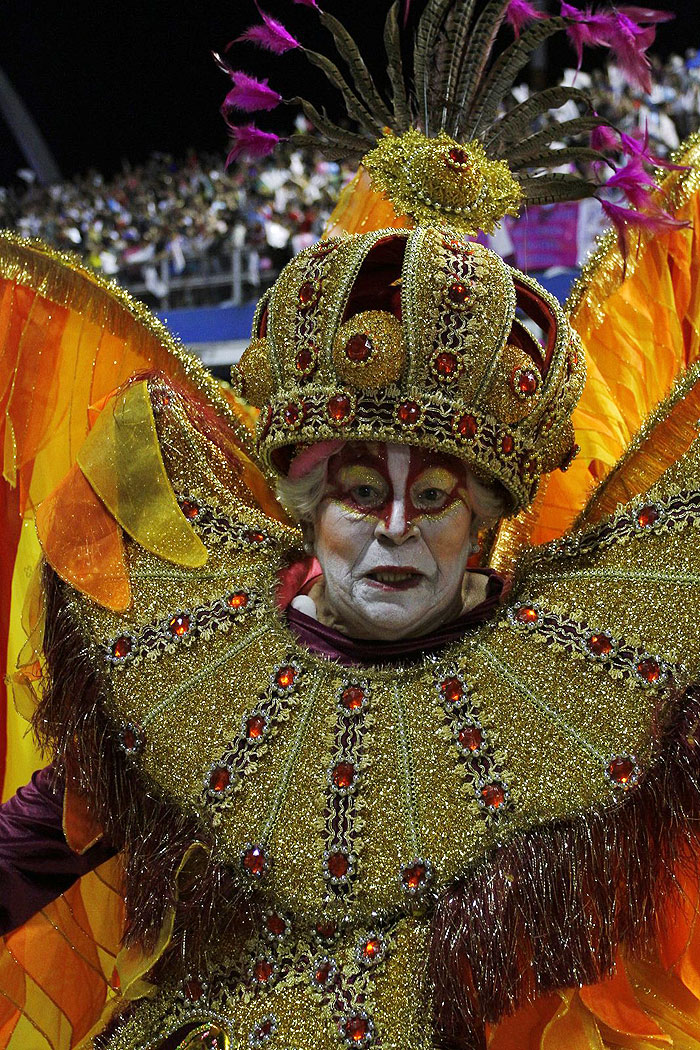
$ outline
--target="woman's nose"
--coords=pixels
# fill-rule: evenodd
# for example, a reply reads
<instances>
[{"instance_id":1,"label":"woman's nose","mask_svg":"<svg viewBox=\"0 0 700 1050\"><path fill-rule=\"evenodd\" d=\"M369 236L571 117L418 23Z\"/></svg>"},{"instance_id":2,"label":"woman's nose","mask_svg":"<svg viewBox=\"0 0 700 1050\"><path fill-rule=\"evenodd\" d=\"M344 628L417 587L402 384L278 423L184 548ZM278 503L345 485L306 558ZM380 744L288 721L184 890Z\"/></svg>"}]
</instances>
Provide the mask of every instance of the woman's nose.
<instances>
[{"instance_id":1,"label":"woman's nose","mask_svg":"<svg viewBox=\"0 0 700 1050\"><path fill-rule=\"evenodd\" d=\"M417 525L407 519L404 501L393 501L388 516L379 520L375 529L375 536L389 539L396 545L402 545L406 540L419 536L419 529Z\"/></svg>"}]
</instances>

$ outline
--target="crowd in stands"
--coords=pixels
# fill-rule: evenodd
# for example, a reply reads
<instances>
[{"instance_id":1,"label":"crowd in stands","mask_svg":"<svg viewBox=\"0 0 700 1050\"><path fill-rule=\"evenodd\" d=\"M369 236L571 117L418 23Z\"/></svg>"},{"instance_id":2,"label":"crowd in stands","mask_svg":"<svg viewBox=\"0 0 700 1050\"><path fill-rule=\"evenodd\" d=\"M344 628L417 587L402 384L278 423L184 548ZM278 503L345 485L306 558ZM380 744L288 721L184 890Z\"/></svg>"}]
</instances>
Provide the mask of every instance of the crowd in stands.
<instances>
[{"instance_id":1,"label":"crowd in stands","mask_svg":"<svg viewBox=\"0 0 700 1050\"><path fill-rule=\"evenodd\" d=\"M94 171L60 184L42 187L26 171L13 187L0 188L0 227L13 227L26 236L39 236L60 248L77 251L97 269L130 285L141 281L157 300L161 294L162 275L212 274L230 269L232 248L240 249L243 293L255 294L260 285L273 278L288 258L320 235L340 188L351 172L312 153L283 144L270 158L224 170L221 158L190 154L183 163L156 153L144 165L128 166L108 180ZM700 54L690 50L684 58L674 55L665 64L654 58L654 88L649 96L631 89L615 66L590 74L597 112L627 131L648 128L653 149L665 156L700 125ZM520 250L517 229L512 224L508 230L516 256ZM601 217L589 209L591 237ZM579 236L582 252L591 238Z\"/></svg>"}]
</instances>

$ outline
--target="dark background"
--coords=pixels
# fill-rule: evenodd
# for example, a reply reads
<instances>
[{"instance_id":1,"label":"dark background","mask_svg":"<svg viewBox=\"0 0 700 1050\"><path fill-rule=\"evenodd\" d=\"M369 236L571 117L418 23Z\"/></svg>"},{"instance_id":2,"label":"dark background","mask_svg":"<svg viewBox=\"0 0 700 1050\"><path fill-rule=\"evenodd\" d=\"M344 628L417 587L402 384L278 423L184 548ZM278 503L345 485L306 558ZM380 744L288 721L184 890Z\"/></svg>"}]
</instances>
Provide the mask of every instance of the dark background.
<instances>
[{"instance_id":1,"label":"dark background","mask_svg":"<svg viewBox=\"0 0 700 1050\"><path fill-rule=\"evenodd\" d=\"M189 147L225 156L227 135L217 110L229 86L226 78L214 65L209 52L222 48L245 27L259 20L252 0L70 0L63 4L41 0L5 0L0 25L0 64L29 107L66 177L93 167L109 175L126 159L136 163L155 150L183 156ZM287 96L300 91L317 101L324 98L323 83L296 51L277 58L247 45L237 45L233 52L236 68L269 77L271 84ZM363 49L381 78L381 27L390 0L358 0L354 3L326 0L325 8L338 16L363 42ZM654 51L662 55L700 45L700 0L661 0L653 6L676 12L676 21L659 27ZM262 5L313 47L323 47L326 34L317 26L314 11L286 0L268 0ZM6 183L26 163L0 117L0 183ZM572 53L565 43L556 41L549 52L553 68L572 63ZM332 110L335 102L325 94Z\"/></svg>"}]
</instances>

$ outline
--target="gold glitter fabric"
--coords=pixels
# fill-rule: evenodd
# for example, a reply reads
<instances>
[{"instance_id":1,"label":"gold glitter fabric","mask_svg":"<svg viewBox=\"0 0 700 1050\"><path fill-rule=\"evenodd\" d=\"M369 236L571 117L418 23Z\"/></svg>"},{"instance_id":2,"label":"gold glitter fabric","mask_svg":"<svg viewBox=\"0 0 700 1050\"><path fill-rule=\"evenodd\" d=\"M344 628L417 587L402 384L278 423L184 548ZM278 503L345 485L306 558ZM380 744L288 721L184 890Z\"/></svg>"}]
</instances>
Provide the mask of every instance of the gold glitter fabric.
<instances>
[{"instance_id":1,"label":"gold glitter fabric","mask_svg":"<svg viewBox=\"0 0 700 1050\"><path fill-rule=\"evenodd\" d=\"M126 537L133 607L118 615L73 592L64 599L79 628L90 665L104 684L100 711L91 714L120 751L128 776L193 820L217 870L227 871L255 916L242 952L220 938L190 958L181 942L186 972L163 971L155 996L136 1002L105 1043L112 1050L143 1050L190 1022L219 1026L231 1046L270 1046L270 1050L381 1046L395 1050L431 1047L433 1017L426 971L432 912L448 887L498 863L499 851L595 813L613 821L622 818L659 764L660 741L676 698L697 679L700 656L696 617L700 576L700 446L698 442L645 493L585 529L521 557L508 607L437 654L408 664L347 668L311 655L290 631L274 600L279 569L300 555L300 533L255 509L236 478L212 454L173 390L151 382L151 396L165 470L184 517L208 552L206 565L174 564ZM154 897L173 892L143 872L142 879ZM554 855L536 869L555 871L568 858Z\"/></svg>"},{"instance_id":2,"label":"gold glitter fabric","mask_svg":"<svg viewBox=\"0 0 700 1050\"><path fill-rule=\"evenodd\" d=\"M482 142L477 139L461 144L442 131L434 138L427 137L414 128L401 135L386 134L374 149L365 155L362 162L375 188L386 193L398 214L411 216L420 225L446 225L465 233L475 234L481 231L492 233L506 215L517 215L524 194L505 161L488 159Z\"/></svg>"},{"instance_id":3,"label":"gold glitter fabric","mask_svg":"<svg viewBox=\"0 0 700 1050\"><path fill-rule=\"evenodd\" d=\"M531 279L509 268L497 255L479 244L468 243L443 228L421 227L413 231L383 231L324 241L298 254L260 303L253 326L253 340L236 369L240 391L261 409L256 440L262 461L272 473L285 473L296 447L333 439L394 441L436 449L461 457L481 476L504 487L514 512L532 502L543 473L566 468L576 450L570 417L586 379L582 346L555 299ZM394 254L379 270L378 283L393 265L396 275L386 291L392 309L362 309L375 260L384 251ZM516 317L520 307L546 331L542 346Z\"/></svg>"}]
</instances>

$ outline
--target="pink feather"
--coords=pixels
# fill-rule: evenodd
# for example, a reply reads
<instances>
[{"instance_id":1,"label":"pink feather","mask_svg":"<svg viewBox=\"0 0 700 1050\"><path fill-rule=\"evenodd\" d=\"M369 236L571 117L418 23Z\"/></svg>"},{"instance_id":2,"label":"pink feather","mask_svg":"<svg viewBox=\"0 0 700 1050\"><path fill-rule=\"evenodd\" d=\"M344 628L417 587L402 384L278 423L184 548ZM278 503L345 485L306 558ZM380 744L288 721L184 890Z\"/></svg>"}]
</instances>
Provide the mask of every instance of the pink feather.
<instances>
[{"instance_id":1,"label":"pink feather","mask_svg":"<svg viewBox=\"0 0 700 1050\"><path fill-rule=\"evenodd\" d=\"M643 210L647 213L653 213L657 207L654 202L653 194L656 189L656 183L652 175L646 171L640 158L636 157L629 160L625 166L617 170L605 183L605 187L619 190L623 193L634 209Z\"/></svg>"},{"instance_id":2,"label":"pink feather","mask_svg":"<svg viewBox=\"0 0 700 1050\"><path fill-rule=\"evenodd\" d=\"M240 158L255 159L265 157L274 151L280 140L279 136L260 130L254 124L242 126L228 125L232 138L232 147L227 157L226 163L227 167Z\"/></svg>"},{"instance_id":3,"label":"pink feather","mask_svg":"<svg viewBox=\"0 0 700 1050\"><path fill-rule=\"evenodd\" d=\"M591 148L603 152L620 150L619 133L614 129L606 125L600 125L591 132L590 141Z\"/></svg>"},{"instance_id":4,"label":"pink feather","mask_svg":"<svg viewBox=\"0 0 700 1050\"><path fill-rule=\"evenodd\" d=\"M296 4L307 6L313 8L317 10L319 9L316 0L292 0Z\"/></svg>"},{"instance_id":5,"label":"pink feather","mask_svg":"<svg viewBox=\"0 0 700 1050\"><path fill-rule=\"evenodd\" d=\"M626 269L627 258L629 251L629 230L645 230L655 234L659 234L669 230L679 229L688 227L690 223L676 219L668 212L658 207L650 211L644 212L614 204L608 201L602 200L601 204L604 211L617 231L620 248Z\"/></svg>"},{"instance_id":6,"label":"pink feather","mask_svg":"<svg viewBox=\"0 0 700 1050\"><path fill-rule=\"evenodd\" d=\"M562 0L560 13L571 22L566 32L577 54L577 68L581 67L583 47L587 46L608 47L613 53L616 60L627 77L647 93L651 90L650 64L646 52L656 36L654 23L668 20L668 13L634 6L594 13L590 7L581 10ZM642 23L653 23L646 26Z\"/></svg>"},{"instance_id":7,"label":"pink feather","mask_svg":"<svg viewBox=\"0 0 700 1050\"><path fill-rule=\"evenodd\" d=\"M269 111L277 107L282 100L282 96L276 91L269 87L267 79L260 81L243 72L237 71L231 71L230 75L234 85L226 97L222 106L222 112L225 116L228 111L233 108L249 112L265 110Z\"/></svg>"},{"instance_id":8,"label":"pink feather","mask_svg":"<svg viewBox=\"0 0 700 1050\"><path fill-rule=\"evenodd\" d=\"M510 0L506 13L506 19L513 28L516 36L519 36L521 29L530 21L534 19L541 19L546 17L544 13L540 11L527 0Z\"/></svg>"},{"instance_id":9,"label":"pink feather","mask_svg":"<svg viewBox=\"0 0 700 1050\"><path fill-rule=\"evenodd\" d=\"M300 42L288 32L281 22L273 18L258 7L258 9L264 24L251 26L232 42L247 41L276 54L282 54L290 50L301 47Z\"/></svg>"},{"instance_id":10,"label":"pink feather","mask_svg":"<svg viewBox=\"0 0 700 1050\"><path fill-rule=\"evenodd\" d=\"M622 150L627 156L640 158L644 164L656 167L660 167L670 170L684 171L689 170L687 166L674 164L652 153L649 146L649 132L647 127L642 137L619 132Z\"/></svg>"}]
</instances>

